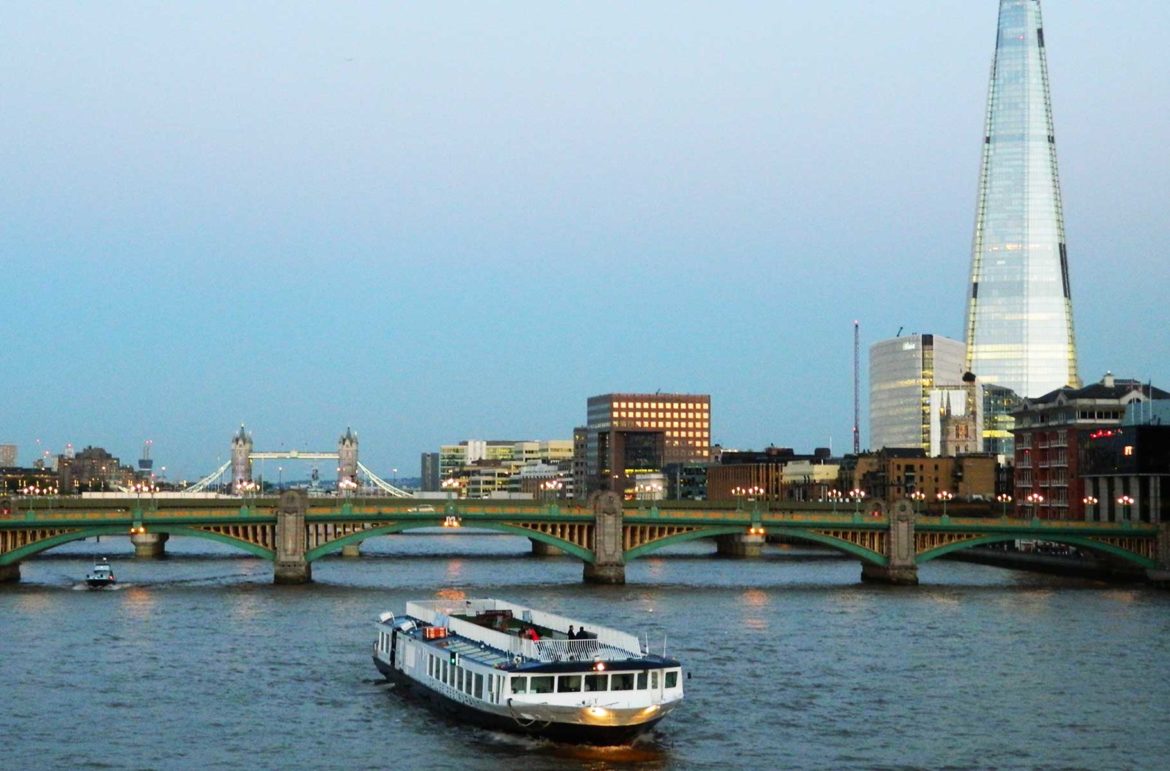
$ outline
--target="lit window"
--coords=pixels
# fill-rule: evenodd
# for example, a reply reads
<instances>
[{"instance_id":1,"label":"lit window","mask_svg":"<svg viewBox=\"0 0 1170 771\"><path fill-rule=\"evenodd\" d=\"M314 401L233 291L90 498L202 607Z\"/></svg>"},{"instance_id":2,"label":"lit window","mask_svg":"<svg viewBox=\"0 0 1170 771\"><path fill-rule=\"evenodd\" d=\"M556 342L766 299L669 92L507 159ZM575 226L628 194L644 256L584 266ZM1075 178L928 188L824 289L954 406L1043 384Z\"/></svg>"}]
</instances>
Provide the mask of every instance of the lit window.
<instances>
[{"instance_id":1,"label":"lit window","mask_svg":"<svg viewBox=\"0 0 1170 771\"><path fill-rule=\"evenodd\" d=\"M1128 457L1133 456L1134 452L1134 447L1131 445L1126 445L1123 450L1123 454Z\"/></svg>"}]
</instances>

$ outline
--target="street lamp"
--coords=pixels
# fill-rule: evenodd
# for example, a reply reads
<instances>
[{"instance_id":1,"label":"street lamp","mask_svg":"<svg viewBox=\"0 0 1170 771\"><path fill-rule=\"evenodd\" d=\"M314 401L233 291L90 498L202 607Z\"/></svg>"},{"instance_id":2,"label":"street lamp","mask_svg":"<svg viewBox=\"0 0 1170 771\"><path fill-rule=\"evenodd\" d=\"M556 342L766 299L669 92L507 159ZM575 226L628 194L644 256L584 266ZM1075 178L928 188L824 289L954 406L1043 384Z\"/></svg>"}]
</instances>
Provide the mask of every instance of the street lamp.
<instances>
[{"instance_id":1,"label":"street lamp","mask_svg":"<svg viewBox=\"0 0 1170 771\"><path fill-rule=\"evenodd\" d=\"M1038 519L1038 505L1044 501L1044 497L1042 494L1033 492L1026 496L1025 500L1032 505L1033 511L1033 519Z\"/></svg>"},{"instance_id":2,"label":"street lamp","mask_svg":"<svg viewBox=\"0 0 1170 771\"><path fill-rule=\"evenodd\" d=\"M837 511L837 504L844 496L843 492L832 488L827 494L832 504L832 511L835 515Z\"/></svg>"},{"instance_id":3,"label":"street lamp","mask_svg":"<svg viewBox=\"0 0 1170 771\"><path fill-rule=\"evenodd\" d=\"M1090 509L1094 506L1099 503L1099 499L1093 496L1089 495L1090 496L1085 496L1082 500L1086 510L1086 515L1090 514Z\"/></svg>"},{"instance_id":4,"label":"street lamp","mask_svg":"<svg viewBox=\"0 0 1170 771\"><path fill-rule=\"evenodd\" d=\"M937 497L942 503L942 517L946 519L947 513L946 515L947 502L954 498L954 494L947 490L943 490L937 493Z\"/></svg>"},{"instance_id":5,"label":"street lamp","mask_svg":"<svg viewBox=\"0 0 1170 771\"><path fill-rule=\"evenodd\" d=\"M736 500L736 507L737 511L742 510L742 499L746 492L746 488L738 486L730 490Z\"/></svg>"},{"instance_id":6,"label":"street lamp","mask_svg":"<svg viewBox=\"0 0 1170 771\"><path fill-rule=\"evenodd\" d=\"M558 479L552 479L541 482L540 487L542 491L542 496L545 500L558 498L561 490L564 486L562 481Z\"/></svg>"},{"instance_id":7,"label":"street lamp","mask_svg":"<svg viewBox=\"0 0 1170 771\"><path fill-rule=\"evenodd\" d=\"M926 494L920 490L912 491L909 496L914 503L914 512L916 516L920 510L921 502L925 500Z\"/></svg>"},{"instance_id":8,"label":"street lamp","mask_svg":"<svg viewBox=\"0 0 1170 771\"><path fill-rule=\"evenodd\" d=\"M1117 498L1117 502L1122 508L1123 521L1128 524L1130 520L1129 513L1129 508L1135 503L1135 499L1128 495L1122 495Z\"/></svg>"},{"instance_id":9,"label":"street lamp","mask_svg":"<svg viewBox=\"0 0 1170 771\"><path fill-rule=\"evenodd\" d=\"M454 478L449 478L441 482L441 488L447 493L447 497L449 501L453 498L460 487L459 481Z\"/></svg>"},{"instance_id":10,"label":"street lamp","mask_svg":"<svg viewBox=\"0 0 1170 771\"><path fill-rule=\"evenodd\" d=\"M1006 509L1008 504L1012 502L1013 498L1010 494L1002 493L996 496L996 500L1001 503L1002 509L1001 515L1004 519L1007 517Z\"/></svg>"},{"instance_id":11,"label":"street lamp","mask_svg":"<svg viewBox=\"0 0 1170 771\"><path fill-rule=\"evenodd\" d=\"M855 501L855 517L859 515L860 502L867 496L867 492L859 488L856 488L850 491L850 497Z\"/></svg>"}]
</instances>

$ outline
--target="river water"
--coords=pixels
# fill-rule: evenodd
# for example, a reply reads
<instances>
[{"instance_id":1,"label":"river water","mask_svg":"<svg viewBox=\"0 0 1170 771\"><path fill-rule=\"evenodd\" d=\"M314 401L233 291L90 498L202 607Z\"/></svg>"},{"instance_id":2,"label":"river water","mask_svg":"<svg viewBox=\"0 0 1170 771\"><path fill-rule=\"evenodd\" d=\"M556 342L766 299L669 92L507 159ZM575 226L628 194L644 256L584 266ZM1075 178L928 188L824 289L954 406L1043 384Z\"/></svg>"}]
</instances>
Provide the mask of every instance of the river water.
<instances>
[{"instance_id":1,"label":"river water","mask_svg":"<svg viewBox=\"0 0 1170 771\"><path fill-rule=\"evenodd\" d=\"M200 539L171 539L166 561L135 561L126 538L68 544L22 564L22 583L0 587L0 754L5 768L390 768L515 769L698 768L1165 768L1170 761L1170 592L936 560L920 568L921 586L897 588L859 584L860 564L822 552L769 545L762 560L718 559L711 544L695 542L630 564L622 588L584 585L578 560L530 556L527 539L468 534L384 537L365 543L361 559L331 558L314 563L314 585L281 588L271 584L272 564ZM369 654L377 613L436 596L495 596L640 634L682 660L688 673L686 703L632 747L599 749L558 745L454 724L394 692L375 672ZM121 583L115 590L89 591L80 582L95 556L109 556Z\"/></svg>"}]
</instances>

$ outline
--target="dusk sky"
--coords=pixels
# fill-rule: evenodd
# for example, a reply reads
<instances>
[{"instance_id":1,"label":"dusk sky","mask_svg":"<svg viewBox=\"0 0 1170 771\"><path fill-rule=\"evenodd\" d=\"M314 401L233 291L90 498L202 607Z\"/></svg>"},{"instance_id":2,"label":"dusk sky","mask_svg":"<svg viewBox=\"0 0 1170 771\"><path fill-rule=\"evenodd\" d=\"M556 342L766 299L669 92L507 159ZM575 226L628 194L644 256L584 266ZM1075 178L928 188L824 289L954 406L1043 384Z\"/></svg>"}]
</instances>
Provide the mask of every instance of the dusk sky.
<instances>
[{"instance_id":1,"label":"dusk sky","mask_svg":"<svg viewBox=\"0 0 1170 771\"><path fill-rule=\"evenodd\" d=\"M148 438L170 478L198 478L228 458L230 437L244 422L260 450L331 450L348 425L360 435L362 462L386 477L418 475L420 453L460 439L566 439L585 419L586 397L618 390L710 393L713 442L735 448L852 446L853 320L862 325L862 446L867 446L868 345L904 330L962 338L986 93L996 34L997 0L772 1L768 2L510 3L5 3L0 34L0 255L3 262L0 443L16 443L23 466L43 452L96 444L131 462ZM1095 382L1108 370L1170 388L1170 326L1167 312L1170 179L1170 2L1044 0L1045 27L1081 378Z\"/></svg>"}]
</instances>

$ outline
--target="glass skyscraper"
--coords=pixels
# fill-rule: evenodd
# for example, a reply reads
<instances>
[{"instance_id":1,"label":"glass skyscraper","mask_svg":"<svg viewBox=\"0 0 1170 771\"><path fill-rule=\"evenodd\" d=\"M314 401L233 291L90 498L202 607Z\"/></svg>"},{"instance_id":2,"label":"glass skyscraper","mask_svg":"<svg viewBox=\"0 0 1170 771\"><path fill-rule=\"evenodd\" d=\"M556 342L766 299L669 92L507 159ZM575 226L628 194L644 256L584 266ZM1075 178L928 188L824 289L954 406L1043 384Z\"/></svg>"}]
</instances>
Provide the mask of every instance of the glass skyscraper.
<instances>
[{"instance_id":1,"label":"glass skyscraper","mask_svg":"<svg viewBox=\"0 0 1170 771\"><path fill-rule=\"evenodd\" d=\"M991 71L972 256L966 330L967 366L983 383L1007 387L1021 396L1039 396L1066 385L1079 386L1062 208L1040 4L1039 0L1000 0L996 53Z\"/></svg>"}]
</instances>

